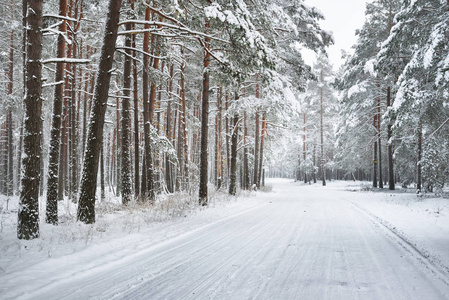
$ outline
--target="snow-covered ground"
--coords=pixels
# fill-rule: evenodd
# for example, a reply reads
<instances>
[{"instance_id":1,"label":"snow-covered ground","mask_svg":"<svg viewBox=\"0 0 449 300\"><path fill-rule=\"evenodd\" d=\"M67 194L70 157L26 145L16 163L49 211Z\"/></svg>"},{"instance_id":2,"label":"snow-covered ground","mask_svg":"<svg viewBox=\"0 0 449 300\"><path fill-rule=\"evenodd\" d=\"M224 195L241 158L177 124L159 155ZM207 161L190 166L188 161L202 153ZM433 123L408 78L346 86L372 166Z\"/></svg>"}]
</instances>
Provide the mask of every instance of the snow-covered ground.
<instances>
[{"instance_id":1,"label":"snow-covered ground","mask_svg":"<svg viewBox=\"0 0 449 300\"><path fill-rule=\"evenodd\" d=\"M84 225L73 221L74 204L61 204L62 222L58 227L42 224L40 238L32 241L22 241L15 238L16 203L13 198L7 211L4 197L0 202L3 208L0 217L0 299L298 299L449 299L449 200L442 198L418 197L411 192L397 191L361 191L361 183L347 182L329 182L325 188L320 185L306 185L283 179L274 179L267 182L274 187L271 193L258 192L235 199L216 196L211 206L205 209L174 199L166 198L155 207L136 207L123 211L117 203L102 204L96 225Z\"/></svg>"}]
</instances>

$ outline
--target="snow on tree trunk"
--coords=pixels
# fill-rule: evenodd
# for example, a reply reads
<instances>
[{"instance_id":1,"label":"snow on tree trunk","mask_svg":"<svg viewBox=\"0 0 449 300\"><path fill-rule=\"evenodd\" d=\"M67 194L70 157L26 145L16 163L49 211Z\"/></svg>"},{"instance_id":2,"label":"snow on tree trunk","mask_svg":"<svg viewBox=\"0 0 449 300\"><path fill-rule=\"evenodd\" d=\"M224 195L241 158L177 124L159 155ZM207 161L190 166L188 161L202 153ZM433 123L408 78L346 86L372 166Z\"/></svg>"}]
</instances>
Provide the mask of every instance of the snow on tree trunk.
<instances>
[{"instance_id":1,"label":"snow on tree trunk","mask_svg":"<svg viewBox=\"0 0 449 300\"><path fill-rule=\"evenodd\" d=\"M130 131L129 127L130 123L130 108L131 86L131 49L131 35L127 34L125 38L125 46L127 49L125 50L124 75L123 94L121 116L121 173L122 195L122 203L127 205L130 201L132 196L131 170L130 147ZM126 23L125 29L129 32L132 28L131 23ZM130 7L128 9L128 17L132 17ZM131 0L128 0L129 5L131 5Z\"/></svg>"},{"instance_id":2,"label":"snow on tree trunk","mask_svg":"<svg viewBox=\"0 0 449 300\"><path fill-rule=\"evenodd\" d=\"M259 173L257 185L257 188L260 188L261 184L262 174L263 166L263 162L264 144L266 136L267 127L266 116L266 112L263 113L262 124L262 134L260 146L259 163Z\"/></svg>"},{"instance_id":3,"label":"snow on tree trunk","mask_svg":"<svg viewBox=\"0 0 449 300\"><path fill-rule=\"evenodd\" d=\"M134 178L134 185L135 185L134 189L135 197L138 197L140 194L140 158L139 125L139 110L138 87L138 71L137 62L135 58L133 61L133 87L134 121L134 173L135 171ZM136 49L136 36L132 34L132 48ZM134 4L135 0L132 0L132 8L134 11ZM133 57L136 58L136 51L133 51ZM132 27L134 29L134 23Z\"/></svg>"},{"instance_id":4,"label":"snow on tree trunk","mask_svg":"<svg viewBox=\"0 0 449 300\"><path fill-rule=\"evenodd\" d=\"M149 67L149 59L148 55L144 55L143 60L142 88L143 96L143 105L144 113L143 111L144 121L144 143L145 159L143 173L145 172L145 180L142 184L143 190L142 188L141 195L147 200L151 202L155 200L154 184L153 177L153 160L152 156L151 133L151 127L150 106L148 88L149 81L148 77ZM143 50L145 53L149 53L149 33L145 33L144 36L143 46ZM147 7L145 11L145 20L150 21L150 9ZM149 29L149 25L145 25L145 29ZM142 177L142 181L144 180Z\"/></svg>"},{"instance_id":5,"label":"snow on tree trunk","mask_svg":"<svg viewBox=\"0 0 449 300\"><path fill-rule=\"evenodd\" d=\"M52 124L50 141L49 164L48 171L47 190L46 213L46 222L55 225L58 223L58 207L57 203L58 199L58 183L59 161L59 156L61 137L61 123L63 103L63 83L55 85L53 108ZM57 58L63 58L65 55L65 40L61 33L58 37ZM55 82L62 82L64 78L64 62L58 62L56 66ZM59 5L59 15L65 17L67 14L67 0L60 0ZM63 33L66 31L66 22L63 20L59 26L59 31Z\"/></svg>"},{"instance_id":6,"label":"snow on tree trunk","mask_svg":"<svg viewBox=\"0 0 449 300\"><path fill-rule=\"evenodd\" d=\"M389 189L391 190L395 190L394 169L393 154L392 135L392 126L390 122L387 126L387 131L388 147L387 152L388 150L388 156L389 176ZM387 107L391 107L391 88L389 85L387 88Z\"/></svg>"},{"instance_id":7,"label":"snow on tree trunk","mask_svg":"<svg viewBox=\"0 0 449 300\"><path fill-rule=\"evenodd\" d=\"M243 133L244 134L243 139L244 146L243 161L243 189L248 190L250 186L249 164L249 152L247 144L248 129L247 126L247 116L246 112L244 112Z\"/></svg>"},{"instance_id":8,"label":"snow on tree trunk","mask_svg":"<svg viewBox=\"0 0 449 300\"><path fill-rule=\"evenodd\" d=\"M7 147L8 151L8 157L6 167L7 165L6 190L6 194L8 197L13 195L14 183L13 169L14 151L13 130L13 126L12 109L8 107L6 124L7 128L7 139L8 143ZM10 42L8 70L8 77L7 94L13 96L14 65L14 30L11 30L10 35ZM10 5L11 13L11 21L14 22L14 16L13 12L14 2L15 1L11 0L11 7Z\"/></svg>"},{"instance_id":9,"label":"snow on tree trunk","mask_svg":"<svg viewBox=\"0 0 449 300\"><path fill-rule=\"evenodd\" d=\"M320 91L320 149L321 147L320 156L320 174L323 186L326 186L326 176L324 162L325 158L324 157L324 138L323 117L323 112L324 114L323 107L323 86L321 86ZM320 79L322 85L324 84L323 81L323 70L321 70Z\"/></svg>"},{"instance_id":10,"label":"snow on tree trunk","mask_svg":"<svg viewBox=\"0 0 449 300\"><path fill-rule=\"evenodd\" d=\"M121 3L121 0L110 0L109 5L104 37L98 71L94 92L92 114L89 126L85 157L78 208L77 219L83 223L90 224L95 222L95 195L97 184L97 176L100 152L103 136L103 129L109 89L112 65L114 57Z\"/></svg>"},{"instance_id":11,"label":"snow on tree trunk","mask_svg":"<svg viewBox=\"0 0 449 300\"><path fill-rule=\"evenodd\" d=\"M41 156L42 151L41 147L42 125L42 101L41 97L42 87L42 17L43 0L28 1L29 6L27 12L27 42L26 51L27 55L26 68L26 83L24 138L23 173L22 178L22 190L20 196L18 215L18 226L17 231L19 239L33 239L39 237L39 204L38 200L39 194L40 170Z\"/></svg>"},{"instance_id":12,"label":"snow on tree trunk","mask_svg":"<svg viewBox=\"0 0 449 300\"><path fill-rule=\"evenodd\" d=\"M255 137L254 158L254 175L253 182L257 187L259 172L259 150L260 144L259 146L260 134L260 115L259 108L258 108L255 113ZM256 78L256 98L260 100L260 89L259 80L259 76L257 73Z\"/></svg>"},{"instance_id":13,"label":"snow on tree trunk","mask_svg":"<svg viewBox=\"0 0 449 300\"><path fill-rule=\"evenodd\" d=\"M211 58L210 54L207 49L205 49L204 59L203 64L203 76L202 99L201 124L201 137L200 160L200 175L199 198L199 204L205 207L208 203L208 192L207 188L208 178L208 133L209 111L209 82L210 72L209 67ZM210 39L206 37L205 44L206 48L209 46ZM209 22L206 20L205 26L207 30L210 26Z\"/></svg>"},{"instance_id":14,"label":"snow on tree trunk","mask_svg":"<svg viewBox=\"0 0 449 300\"><path fill-rule=\"evenodd\" d=\"M168 81L168 85L167 89L168 95L168 100L166 116L166 137L174 144L172 140L172 107L171 109L172 103L173 77L174 77L174 68L173 64L169 67L170 77ZM165 181L169 192L172 193L174 192L174 188L172 174L172 169L170 159L168 155L165 155Z\"/></svg>"},{"instance_id":15,"label":"snow on tree trunk","mask_svg":"<svg viewBox=\"0 0 449 300\"><path fill-rule=\"evenodd\" d=\"M237 112L235 112L233 118L233 122L231 138L231 150L230 173L229 194L235 196L237 191L237 156L238 132L239 116ZM238 92L238 88L235 94L235 100L237 101L239 99Z\"/></svg>"}]
</instances>

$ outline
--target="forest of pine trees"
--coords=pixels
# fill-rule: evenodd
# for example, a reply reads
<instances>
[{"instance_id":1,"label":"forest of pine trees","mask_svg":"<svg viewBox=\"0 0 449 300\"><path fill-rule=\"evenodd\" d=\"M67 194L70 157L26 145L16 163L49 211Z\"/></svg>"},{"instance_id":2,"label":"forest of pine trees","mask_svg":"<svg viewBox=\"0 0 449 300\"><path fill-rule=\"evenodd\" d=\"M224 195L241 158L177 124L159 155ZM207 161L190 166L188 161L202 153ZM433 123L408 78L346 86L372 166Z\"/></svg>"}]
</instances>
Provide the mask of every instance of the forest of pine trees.
<instances>
[{"instance_id":1,"label":"forest of pine trees","mask_svg":"<svg viewBox=\"0 0 449 300\"><path fill-rule=\"evenodd\" d=\"M95 222L95 205L110 195L121 197L123 206L133 202L153 204L160 194L185 192L194 197L199 205L208 205L210 189L215 189L235 196L240 189L261 188L266 176L290 177L309 183L334 179L368 180L377 188L414 185L420 192L444 188L449 174L448 98L449 94L449 0L375 0L367 5L365 24L357 32L357 42L339 70L335 71L325 54L325 48L333 42L331 34L319 28L321 13L303 1L284 0L270 1L247 0L233 1L194 0L190 1L110 0L4 0L1 7L0 63L3 71L0 92L0 194L20 197L18 216L18 238L30 240L39 236L39 205L45 206L45 222L58 225L58 201L65 199L77 204L77 220L89 224ZM313 66L306 65L301 53L304 47L319 54Z\"/></svg>"}]
</instances>

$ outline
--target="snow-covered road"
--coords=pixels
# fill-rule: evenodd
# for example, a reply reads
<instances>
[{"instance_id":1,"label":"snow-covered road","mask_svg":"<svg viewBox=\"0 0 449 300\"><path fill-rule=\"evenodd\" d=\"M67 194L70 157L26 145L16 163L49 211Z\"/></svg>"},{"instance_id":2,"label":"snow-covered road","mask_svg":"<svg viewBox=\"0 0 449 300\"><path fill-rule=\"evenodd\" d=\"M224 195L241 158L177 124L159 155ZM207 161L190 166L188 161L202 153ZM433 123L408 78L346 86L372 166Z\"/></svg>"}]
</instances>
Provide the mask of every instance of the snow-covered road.
<instances>
[{"instance_id":1,"label":"snow-covered road","mask_svg":"<svg viewBox=\"0 0 449 300\"><path fill-rule=\"evenodd\" d=\"M122 247L128 251L126 255L120 253L120 248L115 247L113 252L99 257L92 253L76 254L45 262L31 270L23 270L21 274L7 274L4 283L10 284L20 279L34 281L34 289L24 292L17 286L7 291L6 296L30 299L266 299L449 299L449 281L443 267L437 265L378 219L354 201L364 194L297 185L287 181L276 181L275 192L252 208L197 227L155 244L148 240L134 246L124 243ZM54 272L42 269L54 267Z\"/></svg>"}]
</instances>

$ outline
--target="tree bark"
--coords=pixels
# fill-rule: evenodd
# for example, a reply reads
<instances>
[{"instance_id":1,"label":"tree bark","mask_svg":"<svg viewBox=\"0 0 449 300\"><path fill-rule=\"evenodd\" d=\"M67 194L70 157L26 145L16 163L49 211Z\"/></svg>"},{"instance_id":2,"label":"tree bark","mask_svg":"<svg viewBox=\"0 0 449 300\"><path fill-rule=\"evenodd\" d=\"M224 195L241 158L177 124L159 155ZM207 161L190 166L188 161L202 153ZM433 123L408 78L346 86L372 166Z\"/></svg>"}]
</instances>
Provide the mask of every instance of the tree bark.
<instances>
[{"instance_id":1,"label":"tree bark","mask_svg":"<svg viewBox=\"0 0 449 300\"><path fill-rule=\"evenodd\" d=\"M77 220L87 224L95 223L95 195L97 184L97 178L100 149L103 138L103 128L109 90L112 64L113 63L121 3L121 0L110 0L109 5L101 55L99 64L97 80L95 85L92 112L92 119L90 120L82 180L80 197L78 207Z\"/></svg>"},{"instance_id":2,"label":"tree bark","mask_svg":"<svg viewBox=\"0 0 449 300\"><path fill-rule=\"evenodd\" d=\"M303 127L303 159L304 165L306 162L307 155L306 152L306 117L306 113L303 113L303 122L304 120ZM307 183L307 173L305 169L304 172L304 183Z\"/></svg>"},{"instance_id":3,"label":"tree bark","mask_svg":"<svg viewBox=\"0 0 449 300\"><path fill-rule=\"evenodd\" d=\"M39 201L40 163L42 150L41 145L42 119L42 101L41 97L42 87L42 16L43 0L29 1L29 8L27 12L27 42L26 80L25 114L24 147L22 187L19 204L18 215L18 224L17 233L19 239L33 239L39 237Z\"/></svg>"},{"instance_id":4,"label":"tree bark","mask_svg":"<svg viewBox=\"0 0 449 300\"><path fill-rule=\"evenodd\" d=\"M106 197L105 192L105 177L104 158L104 139L103 139L101 144L100 151L100 201L104 201Z\"/></svg>"},{"instance_id":5,"label":"tree bark","mask_svg":"<svg viewBox=\"0 0 449 300\"><path fill-rule=\"evenodd\" d=\"M64 63L62 62L56 64L56 69L55 82L60 83L55 86L53 108L52 126L51 130L50 145L48 173L47 190L46 215L46 222L55 225L58 223L58 207L57 203L58 199L58 184L59 162L59 157L61 138L61 125L63 102L63 95ZM65 40L61 33L58 37L57 58L63 58L65 55ZM65 17L67 14L67 0L60 0L59 5L59 15ZM59 26L59 30L62 34L66 32L66 23L64 19Z\"/></svg>"},{"instance_id":6,"label":"tree bark","mask_svg":"<svg viewBox=\"0 0 449 300\"><path fill-rule=\"evenodd\" d=\"M208 180L208 133L209 111L209 88L210 72L209 68L211 57L208 49L204 49L203 72L202 102L201 121L201 137L200 160L200 175L199 198L199 204L202 206L206 206L208 203L208 192L207 188ZM205 47L208 48L209 46L210 39L206 37L205 42ZM206 32L210 26L209 21L205 21Z\"/></svg>"},{"instance_id":7,"label":"tree bark","mask_svg":"<svg viewBox=\"0 0 449 300\"><path fill-rule=\"evenodd\" d=\"M179 170L179 188L182 189L186 188L189 180L189 171L188 164L189 160L187 128L186 100L185 91L185 78L184 74L185 70L185 60L181 63L180 78L180 93L181 109L179 118L178 141L178 151L180 159ZM183 50L181 47L181 56L183 56Z\"/></svg>"},{"instance_id":8,"label":"tree bark","mask_svg":"<svg viewBox=\"0 0 449 300\"><path fill-rule=\"evenodd\" d=\"M122 204L126 205L131 201L132 195L131 170L130 147L130 108L131 86L131 67L132 69L131 60L132 52L130 49L132 45L131 37L128 33L125 38L125 48L124 75L123 94L121 116L121 173L122 195ZM132 18L131 7L131 0L128 0L129 7L128 18ZM124 30L131 31L132 27L131 23L127 23Z\"/></svg>"},{"instance_id":9,"label":"tree bark","mask_svg":"<svg viewBox=\"0 0 449 300\"><path fill-rule=\"evenodd\" d=\"M154 186L153 175L153 160L152 156L151 133L151 118L148 88L149 80L148 76L149 68L149 59L147 55L144 55L143 60L142 90L143 94L143 104L144 110L143 114L144 118L144 127L145 163L144 161L145 169L141 172L145 172L146 182L142 184L145 188L140 194L151 203L155 200ZM149 33L145 33L144 36L143 46L143 50L145 53L149 53ZM148 6L145 11L145 20L149 22L151 12ZM145 24L145 29L149 29L149 25Z\"/></svg>"},{"instance_id":10,"label":"tree bark","mask_svg":"<svg viewBox=\"0 0 449 300\"><path fill-rule=\"evenodd\" d=\"M324 165L324 138L323 117L323 88L321 85L320 92L320 140L321 144L320 163L320 174L323 186L326 186L326 175ZM323 70L321 70L321 83L324 84L323 81Z\"/></svg>"},{"instance_id":11,"label":"tree bark","mask_svg":"<svg viewBox=\"0 0 449 300\"><path fill-rule=\"evenodd\" d=\"M239 116L237 112L234 113L232 130L231 145L231 153L230 170L230 175L229 194L235 196L237 191L237 154L238 134L238 130ZM235 98L236 102L239 98L238 91L238 88L235 93Z\"/></svg>"},{"instance_id":12,"label":"tree bark","mask_svg":"<svg viewBox=\"0 0 449 300\"><path fill-rule=\"evenodd\" d=\"M168 102L167 107L166 132L166 136L168 140L172 141L171 135L172 137L172 124L171 126L172 120L172 92L173 86L174 68L173 63L170 67L170 78L169 80L167 90L168 88ZM172 169L170 161L168 155L165 155L165 179L168 191L173 194L174 190L174 189L172 177Z\"/></svg>"},{"instance_id":13,"label":"tree bark","mask_svg":"<svg viewBox=\"0 0 449 300\"><path fill-rule=\"evenodd\" d=\"M7 179L6 195L9 197L13 195L14 181L14 177L13 170L14 156L13 125L12 111L10 107L7 112L7 119L6 121L8 130L7 131L8 149L7 176L6 181ZM15 31L11 30L10 35L10 42L8 70L8 79L7 94L11 96L13 95L14 66L14 32ZM11 22L15 21L14 20L13 7L14 9L14 2L15 1L11 0Z\"/></svg>"},{"instance_id":14,"label":"tree bark","mask_svg":"<svg viewBox=\"0 0 449 300\"><path fill-rule=\"evenodd\" d=\"M259 163L259 173L257 185L257 188L260 189L262 176L263 164L263 160L264 144L266 136L267 127L266 120L266 112L263 113L262 124L262 134L260 146Z\"/></svg>"},{"instance_id":15,"label":"tree bark","mask_svg":"<svg viewBox=\"0 0 449 300\"><path fill-rule=\"evenodd\" d=\"M133 51L133 57L135 58L133 61L133 93L134 115L134 173L135 171L134 178L134 184L135 190L134 188L135 197L138 198L140 194L140 148L139 150L140 145L139 140L139 110L138 87L138 71L136 57L136 51ZM136 48L136 36L132 34L132 48ZM134 11L135 0L132 0L131 5L131 9ZM131 27L134 28L134 23Z\"/></svg>"},{"instance_id":16,"label":"tree bark","mask_svg":"<svg viewBox=\"0 0 449 300\"><path fill-rule=\"evenodd\" d=\"M423 122L419 121L418 130L418 150L417 173L417 192L421 192L422 186L422 140L422 123Z\"/></svg>"},{"instance_id":17,"label":"tree bark","mask_svg":"<svg viewBox=\"0 0 449 300\"><path fill-rule=\"evenodd\" d=\"M222 87L220 86L217 99L217 107L218 111L217 116L217 146L216 144L217 151L216 155L217 155L216 159L217 163L216 170L216 188L218 191L221 187L223 178L223 169L222 146L222 93Z\"/></svg>"},{"instance_id":18,"label":"tree bark","mask_svg":"<svg viewBox=\"0 0 449 300\"><path fill-rule=\"evenodd\" d=\"M260 117L259 108L257 108L255 115L255 137L254 158L254 175L253 182L257 187L259 172L259 163L260 131ZM256 78L256 98L260 100L260 89L259 80L259 76L257 73Z\"/></svg>"},{"instance_id":19,"label":"tree bark","mask_svg":"<svg viewBox=\"0 0 449 300\"><path fill-rule=\"evenodd\" d=\"M392 125L388 124L387 128L388 148L388 155L389 175L389 189L391 190L395 190L394 169L393 153L392 136ZM390 85L387 89L387 107L391 107L391 88Z\"/></svg>"},{"instance_id":20,"label":"tree bark","mask_svg":"<svg viewBox=\"0 0 449 300\"><path fill-rule=\"evenodd\" d=\"M247 116L246 112L244 112L243 133L244 131L243 141L244 145L243 162L243 189L248 190L250 186L249 164L249 151L247 145L247 141L246 141L248 133L247 124Z\"/></svg>"},{"instance_id":21,"label":"tree bark","mask_svg":"<svg viewBox=\"0 0 449 300\"><path fill-rule=\"evenodd\" d=\"M381 103L381 97L377 97L377 128L378 150L378 157L379 177L379 188L383 188L383 181L382 162L382 155L381 130L381 126L380 128L381 122L381 107L380 109ZM378 89L380 92L380 79L378 79Z\"/></svg>"},{"instance_id":22,"label":"tree bark","mask_svg":"<svg viewBox=\"0 0 449 300\"><path fill-rule=\"evenodd\" d=\"M71 173L70 192L70 197L72 202L76 202L78 191L78 153L77 148L78 140L77 127L78 129L76 114L77 110L76 103L76 98L77 68L75 63L73 63L72 66L71 94L70 121L70 169ZM77 53L76 32L74 32L72 40L74 45L72 46L73 53L72 57L77 58ZM75 14L75 20L77 17L77 11Z\"/></svg>"}]
</instances>

